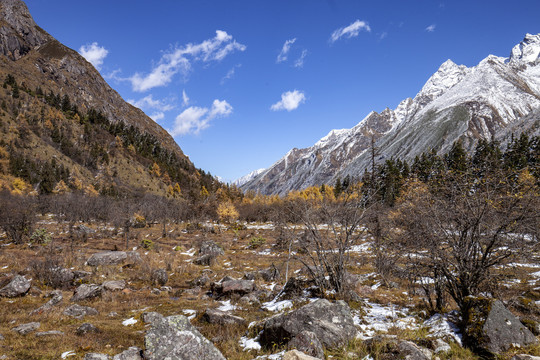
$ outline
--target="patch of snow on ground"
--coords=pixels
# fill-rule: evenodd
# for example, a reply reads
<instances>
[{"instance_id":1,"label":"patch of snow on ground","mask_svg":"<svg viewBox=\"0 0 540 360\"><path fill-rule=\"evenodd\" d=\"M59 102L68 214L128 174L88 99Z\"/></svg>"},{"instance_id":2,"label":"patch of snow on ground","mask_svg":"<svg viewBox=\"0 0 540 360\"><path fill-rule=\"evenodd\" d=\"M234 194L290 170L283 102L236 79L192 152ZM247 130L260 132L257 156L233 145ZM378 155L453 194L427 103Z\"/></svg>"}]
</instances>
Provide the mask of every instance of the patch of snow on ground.
<instances>
[{"instance_id":1,"label":"patch of snow on ground","mask_svg":"<svg viewBox=\"0 0 540 360\"><path fill-rule=\"evenodd\" d=\"M449 314L436 314L424 322L424 326L430 327L430 332L437 337L442 338L448 336L452 338L460 345L462 345L462 337L456 324L449 320Z\"/></svg>"},{"instance_id":2,"label":"patch of snow on ground","mask_svg":"<svg viewBox=\"0 0 540 360\"><path fill-rule=\"evenodd\" d=\"M235 310L239 307L236 306L231 304L231 300L228 300L224 301L220 301L220 302L222 305L221 306L216 309L224 312L229 311Z\"/></svg>"},{"instance_id":3,"label":"patch of snow on ground","mask_svg":"<svg viewBox=\"0 0 540 360\"><path fill-rule=\"evenodd\" d=\"M70 356L74 356L77 354L73 351L68 351L61 354L61 359L64 359Z\"/></svg>"},{"instance_id":4,"label":"patch of snow on ground","mask_svg":"<svg viewBox=\"0 0 540 360\"><path fill-rule=\"evenodd\" d=\"M281 360L285 354L285 350L275 354L268 355L264 355L256 357L255 360Z\"/></svg>"},{"instance_id":5,"label":"patch of snow on ground","mask_svg":"<svg viewBox=\"0 0 540 360\"><path fill-rule=\"evenodd\" d=\"M187 315L188 319L191 320L196 317L196 310L190 309L184 309L182 312Z\"/></svg>"},{"instance_id":6,"label":"patch of snow on ground","mask_svg":"<svg viewBox=\"0 0 540 360\"><path fill-rule=\"evenodd\" d=\"M258 341L258 337L250 339L244 336L242 336L239 342L240 346L245 350L243 351L252 350L260 350L261 346Z\"/></svg>"},{"instance_id":7,"label":"patch of snow on ground","mask_svg":"<svg viewBox=\"0 0 540 360\"><path fill-rule=\"evenodd\" d=\"M277 301L275 298L274 300L262 304L262 308L268 310L268 311L277 312L286 309L290 308L293 306L293 302L291 300L287 300Z\"/></svg>"},{"instance_id":8,"label":"patch of snow on ground","mask_svg":"<svg viewBox=\"0 0 540 360\"><path fill-rule=\"evenodd\" d=\"M257 253L260 255L271 255L271 249L266 249Z\"/></svg>"},{"instance_id":9,"label":"patch of snow on ground","mask_svg":"<svg viewBox=\"0 0 540 360\"><path fill-rule=\"evenodd\" d=\"M353 246L349 248L350 253L351 252L362 253L367 253L371 251L371 247L369 243L363 243L365 244L357 245Z\"/></svg>"},{"instance_id":10,"label":"patch of snow on ground","mask_svg":"<svg viewBox=\"0 0 540 360\"><path fill-rule=\"evenodd\" d=\"M358 312L353 312L353 319L355 324L359 326L360 330L357 337L363 340L373 337L378 332L387 332L390 328L395 327L403 329L411 329L417 327L416 319L411 316L407 315L408 309L401 309L394 305L384 305L366 302L367 306L363 308L366 313L361 320Z\"/></svg>"},{"instance_id":11,"label":"patch of snow on ground","mask_svg":"<svg viewBox=\"0 0 540 360\"><path fill-rule=\"evenodd\" d=\"M122 325L127 326L133 325L134 324L138 322L139 321L132 317L128 319L127 319L122 322Z\"/></svg>"},{"instance_id":12,"label":"patch of snow on ground","mask_svg":"<svg viewBox=\"0 0 540 360\"><path fill-rule=\"evenodd\" d=\"M255 223L251 223L249 224L245 224L245 225L247 229L264 230L273 230L274 228L274 224L272 223L267 223L261 224Z\"/></svg>"},{"instance_id":13,"label":"patch of snow on ground","mask_svg":"<svg viewBox=\"0 0 540 360\"><path fill-rule=\"evenodd\" d=\"M179 253L182 255L186 255L191 257L195 255L196 251L194 248L191 248L191 249L185 252Z\"/></svg>"}]
</instances>

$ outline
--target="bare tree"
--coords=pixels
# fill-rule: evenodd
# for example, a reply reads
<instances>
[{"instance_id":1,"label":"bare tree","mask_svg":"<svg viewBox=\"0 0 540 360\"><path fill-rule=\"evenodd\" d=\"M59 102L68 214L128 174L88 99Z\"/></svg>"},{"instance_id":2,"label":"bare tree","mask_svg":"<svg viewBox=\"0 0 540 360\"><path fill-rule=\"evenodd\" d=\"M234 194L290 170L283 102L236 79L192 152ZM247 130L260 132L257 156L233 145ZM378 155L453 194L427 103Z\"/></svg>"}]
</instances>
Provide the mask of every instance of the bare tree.
<instances>
[{"instance_id":1,"label":"bare tree","mask_svg":"<svg viewBox=\"0 0 540 360\"><path fill-rule=\"evenodd\" d=\"M27 196L17 195L13 195L6 191L2 191L0 194L0 226L14 243L19 244L23 243L28 238L32 235L33 228L37 220L36 215L36 202L34 198Z\"/></svg>"}]
</instances>

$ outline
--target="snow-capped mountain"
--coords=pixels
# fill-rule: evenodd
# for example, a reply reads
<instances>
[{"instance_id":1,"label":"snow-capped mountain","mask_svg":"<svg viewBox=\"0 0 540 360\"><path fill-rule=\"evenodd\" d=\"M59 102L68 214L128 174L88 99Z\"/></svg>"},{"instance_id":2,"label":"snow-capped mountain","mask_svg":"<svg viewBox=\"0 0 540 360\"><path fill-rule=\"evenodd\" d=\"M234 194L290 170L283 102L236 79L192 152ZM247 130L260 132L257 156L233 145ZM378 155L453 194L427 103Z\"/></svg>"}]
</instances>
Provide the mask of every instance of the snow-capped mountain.
<instances>
[{"instance_id":1,"label":"snow-capped mountain","mask_svg":"<svg viewBox=\"0 0 540 360\"><path fill-rule=\"evenodd\" d=\"M252 172L233 181L231 184L237 186L237 187L241 187L244 184L253 179L267 169L257 169L259 170L252 171Z\"/></svg>"},{"instance_id":2,"label":"snow-capped mountain","mask_svg":"<svg viewBox=\"0 0 540 360\"><path fill-rule=\"evenodd\" d=\"M511 131L519 132L526 130L538 132L540 105L540 35L527 34L522 42L514 47L509 58L489 55L476 66L470 68L447 61L431 76L416 96L404 100L393 110L387 108L380 113L371 112L357 125L350 129L333 130L311 147L302 149L293 149L269 168L241 185L243 190L252 190L267 194L284 194L289 191L323 183L332 184L337 178L348 175L360 176L369 164L372 138L375 143L378 163L392 157L410 159L423 152L435 149L441 153L448 151L455 140L461 139L467 148L472 149L479 138L504 137Z\"/></svg>"}]
</instances>

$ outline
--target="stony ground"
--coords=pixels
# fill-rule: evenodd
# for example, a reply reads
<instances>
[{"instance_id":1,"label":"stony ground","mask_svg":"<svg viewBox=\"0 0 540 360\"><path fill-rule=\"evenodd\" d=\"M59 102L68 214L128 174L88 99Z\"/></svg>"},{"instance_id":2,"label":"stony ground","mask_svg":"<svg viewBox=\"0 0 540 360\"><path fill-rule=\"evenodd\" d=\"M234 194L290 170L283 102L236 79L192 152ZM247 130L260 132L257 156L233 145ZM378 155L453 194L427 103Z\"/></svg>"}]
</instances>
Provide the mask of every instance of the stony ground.
<instances>
[{"instance_id":1,"label":"stony ground","mask_svg":"<svg viewBox=\"0 0 540 360\"><path fill-rule=\"evenodd\" d=\"M60 223L52 215L43 217L38 225L50 239L44 244L32 243L17 245L10 243L4 234L0 234L0 288L5 287L16 273L31 281L31 287L24 297L0 297L0 359L81 359L89 352L103 353L113 356L133 346L144 349L144 337L149 328L142 320L142 314L154 311L164 315L185 315L198 330L218 348L227 359L279 359L285 348L261 348L257 324L273 315L293 310L316 300L313 293L304 291L295 296L276 298L285 283L286 276L300 278L304 275L303 266L296 258L299 254L290 255L287 248L281 249L275 246L279 236L271 224L248 224L244 229L232 229L216 224L168 224L164 238L162 225L147 226L129 231L127 249L137 253L141 259L123 261L118 264L91 266L87 262L92 255L105 251L126 250L126 235L108 224L77 224L78 236L70 240L68 224ZM350 250L353 254L349 272L356 275L354 289L357 298L348 302L357 332L356 338L347 346L325 351L326 358L374 359L383 358L378 347L369 346L370 340L384 333L395 339L410 340L433 351L435 339L443 339L450 348L437 354L440 359L476 359L474 355L460 346L461 338L456 331L451 314L430 316L423 305L416 289L401 278L385 285L373 269L369 243L367 239ZM499 287L507 302L526 292L533 292L540 274L540 263L515 264L498 269L503 280ZM63 299L46 310L35 311L49 301L54 287L45 275L50 268L84 272L66 284L58 280L56 297ZM234 289L227 293L216 284L225 277L253 280L254 289ZM101 289L98 296L73 302L74 291L80 284L97 284ZM217 309L243 319L223 325L204 316L206 309ZM208 262L199 255L201 244L210 240L224 250ZM74 304L91 307L98 312L76 317L65 314L66 310ZM12 330L18 326L34 322L39 324L25 334ZM92 324L98 330L86 332L80 326L86 323ZM536 311L534 299L522 305ZM301 236L302 228L297 227L292 236ZM502 358L510 358L515 351L509 351ZM538 349L532 348L526 351L534 354ZM334 300L331 292L324 296Z\"/></svg>"}]
</instances>

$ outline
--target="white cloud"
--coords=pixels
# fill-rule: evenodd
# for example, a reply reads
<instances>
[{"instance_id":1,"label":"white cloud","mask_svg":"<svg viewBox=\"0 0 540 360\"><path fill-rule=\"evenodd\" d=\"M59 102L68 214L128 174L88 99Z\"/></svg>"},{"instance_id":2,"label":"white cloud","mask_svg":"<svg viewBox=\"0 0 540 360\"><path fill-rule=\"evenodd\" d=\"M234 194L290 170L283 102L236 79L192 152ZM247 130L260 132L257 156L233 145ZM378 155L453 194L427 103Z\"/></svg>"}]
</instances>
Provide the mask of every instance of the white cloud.
<instances>
[{"instance_id":1,"label":"white cloud","mask_svg":"<svg viewBox=\"0 0 540 360\"><path fill-rule=\"evenodd\" d=\"M233 108L227 101L214 99L211 108L193 106L186 109L176 117L174 128L170 132L172 136L184 135L189 133L196 134L210 126L210 121L214 119L227 116L231 114L233 110Z\"/></svg>"},{"instance_id":2,"label":"white cloud","mask_svg":"<svg viewBox=\"0 0 540 360\"><path fill-rule=\"evenodd\" d=\"M305 94L301 91L295 90L293 91L287 91L281 95L281 101L278 102L272 105L270 109L274 111L285 110L290 111L294 110L298 108L300 104L304 103L306 99Z\"/></svg>"},{"instance_id":3,"label":"white cloud","mask_svg":"<svg viewBox=\"0 0 540 360\"><path fill-rule=\"evenodd\" d=\"M165 116L166 115L162 112L158 112L156 113L155 113L149 116L151 118L155 121L157 122L158 121L164 118Z\"/></svg>"},{"instance_id":4,"label":"white cloud","mask_svg":"<svg viewBox=\"0 0 540 360\"><path fill-rule=\"evenodd\" d=\"M331 36L329 42L333 43L343 37L351 38L358 36L361 30L368 31L366 32L371 32L371 29L367 22L358 20L357 20L348 26L337 29L333 32Z\"/></svg>"},{"instance_id":5,"label":"white cloud","mask_svg":"<svg viewBox=\"0 0 540 360\"><path fill-rule=\"evenodd\" d=\"M182 92L182 106L185 107L189 105L189 102L190 100L185 91L184 89Z\"/></svg>"},{"instance_id":6,"label":"white cloud","mask_svg":"<svg viewBox=\"0 0 540 360\"><path fill-rule=\"evenodd\" d=\"M277 57L276 62L279 63L286 61L288 57L288 54L293 43L294 44L296 40L296 38L294 38L292 39L286 40L282 47L282 49L280 53Z\"/></svg>"},{"instance_id":7,"label":"white cloud","mask_svg":"<svg viewBox=\"0 0 540 360\"><path fill-rule=\"evenodd\" d=\"M241 64L236 64L238 65L233 66L221 80L220 83L222 85L228 80L233 78L234 77L236 68L240 68L241 66Z\"/></svg>"},{"instance_id":8,"label":"white cloud","mask_svg":"<svg viewBox=\"0 0 540 360\"><path fill-rule=\"evenodd\" d=\"M302 52L300 57L295 61L294 66L294 67L301 68L302 68L304 64L304 60L307 55L308 51L304 49Z\"/></svg>"},{"instance_id":9,"label":"white cloud","mask_svg":"<svg viewBox=\"0 0 540 360\"><path fill-rule=\"evenodd\" d=\"M103 47L99 46L97 42L94 42L91 44L84 45L79 48L79 53L99 71L101 67L105 58L108 54L108 50Z\"/></svg>"},{"instance_id":10,"label":"white cloud","mask_svg":"<svg viewBox=\"0 0 540 360\"><path fill-rule=\"evenodd\" d=\"M147 109L156 109L162 112L173 110L174 106L164 100L154 100L151 94L139 100L128 99L127 101L134 106L144 110Z\"/></svg>"},{"instance_id":11,"label":"white cloud","mask_svg":"<svg viewBox=\"0 0 540 360\"><path fill-rule=\"evenodd\" d=\"M381 40L385 39L388 35L388 33L386 32L384 32L380 34L379 39L380 40Z\"/></svg>"},{"instance_id":12,"label":"white cloud","mask_svg":"<svg viewBox=\"0 0 540 360\"><path fill-rule=\"evenodd\" d=\"M434 32L436 28L436 24L432 24L428 26L425 30L428 32Z\"/></svg>"},{"instance_id":13,"label":"white cloud","mask_svg":"<svg viewBox=\"0 0 540 360\"><path fill-rule=\"evenodd\" d=\"M157 65L152 70L149 74L143 75L136 73L128 79L131 81L133 90L141 92L148 90L152 88L166 85L171 82L173 76L180 72L187 75L191 68L191 63L195 61L204 62L221 61L229 54L237 50L244 51L247 47L235 41L232 36L221 30L217 30L214 38L206 40L198 44L194 44L190 43L180 48L177 48L170 52L164 54Z\"/></svg>"}]
</instances>

